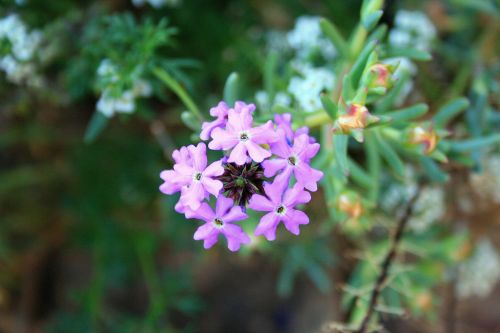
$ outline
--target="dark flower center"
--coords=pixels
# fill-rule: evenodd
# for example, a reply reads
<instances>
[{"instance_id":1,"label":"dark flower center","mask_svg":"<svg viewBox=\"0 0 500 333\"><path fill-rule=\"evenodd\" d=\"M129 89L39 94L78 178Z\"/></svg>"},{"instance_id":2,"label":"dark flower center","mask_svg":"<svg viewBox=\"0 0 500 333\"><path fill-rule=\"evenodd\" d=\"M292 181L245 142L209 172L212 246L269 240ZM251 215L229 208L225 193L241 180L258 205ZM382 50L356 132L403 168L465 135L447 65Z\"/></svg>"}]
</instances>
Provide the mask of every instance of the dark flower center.
<instances>
[{"instance_id":1,"label":"dark flower center","mask_svg":"<svg viewBox=\"0 0 500 333\"><path fill-rule=\"evenodd\" d=\"M288 159L289 164L293 165L294 166L295 166L297 161L295 156L290 156Z\"/></svg>"},{"instance_id":2,"label":"dark flower center","mask_svg":"<svg viewBox=\"0 0 500 333\"><path fill-rule=\"evenodd\" d=\"M277 214L282 215L286 212L286 208L282 205L280 205L276 210Z\"/></svg>"},{"instance_id":3,"label":"dark flower center","mask_svg":"<svg viewBox=\"0 0 500 333\"><path fill-rule=\"evenodd\" d=\"M247 141L249 138L248 134L244 132L240 134L240 141Z\"/></svg>"},{"instance_id":4,"label":"dark flower center","mask_svg":"<svg viewBox=\"0 0 500 333\"><path fill-rule=\"evenodd\" d=\"M198 172L198 174L197 172L194 176L194 178L196 181L200 181L202 177L202 174Z\"/></svg>"},{"instance_id":5,"label":"dark flower center","mask_svg":"<svg viewBox=\"0 0 500 333\"><path fill-rule=\"evenodd\" d=\"M234 163L227 163L223 165L224 169L224 174L216 178L223 183L223 192L225 196L234 200L237 205L245 206L253 195L254 194L260 194L264 193L263 187L263 183L265 179L262 166L258 163L252 162L240 166Z\"/></svg>"},{"instance_id":6,"label":"dark flower center","mask_svg":"<svg viewBox=\"0 0 500 333\"><path fill-rule=\"evenodd\" d=\"M224 225L222 224L224 224L222 220L218 218L215 218L214 221L215 224L220 227Z\"/></svg>"}]
</instances>

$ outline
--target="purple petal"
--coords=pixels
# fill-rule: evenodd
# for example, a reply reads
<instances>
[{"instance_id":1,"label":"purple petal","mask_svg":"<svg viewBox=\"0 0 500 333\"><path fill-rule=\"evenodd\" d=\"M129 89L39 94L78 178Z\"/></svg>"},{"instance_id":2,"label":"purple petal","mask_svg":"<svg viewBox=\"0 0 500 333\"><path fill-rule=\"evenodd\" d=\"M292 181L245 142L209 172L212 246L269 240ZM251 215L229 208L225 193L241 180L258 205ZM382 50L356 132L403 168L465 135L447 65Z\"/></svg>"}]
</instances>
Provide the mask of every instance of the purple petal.
<instances>
[{"instance_id":1,"label":"purple petal","mask_svg":"<svg viewBox=\"0 0 500 333\"><path fill-rule=\"evenodd\" d=\"M192 145L188 146L192 159L193 163L193 166L196 171L202 171L206 168L207 164L206 146L205 143L200 143L196 146Z\"/></svg>"},{"instance_id":2,"label":"purple petal","mask_svg":"<svg viewBox=\"0 0 500 333\"><path fill-rule=\"evenodd\" d=\"M223 118L227 116L229 108L227 104L223 101L220 101L216 107L212 107L209 112L212 117Z\"/></svg>"},{"instance_id":3,"label":"purple petal","mask_svg":"<svg viewBox=\"0 0 500 333\"><path fill-rule=\"evenodd\" d=\"M275 203L274 205L269 199L262 195L258 194L254 194L251 198L248 204L248 208L250 208L257 211L273 211L275 207Z\"/></svg>"},{"instance_id":4,"label":"purple petal","mask_svg":"<svg viewBox=\"0 0 500 333\"><path fill-rule=\"evenodd\" d=\"M219 231L213 226L212 222L208 222L198 227L193 237L194 240L200 240L209 238L219 233Z\"/></svg>"},{"instance_id":5,"label":"purple petal","mask_svg":"<svg viewBox=\"0 0 500 333\"><path fill-rule=\"evenodd\" d=\"M293 207L299 204L303 204L307 203L311 200L311 196L310 193L304 190L302 184L298 183L296 183L293 187L285 192L283 199L283 204L288 207Z\"/></svg>"},{"instance_id":6,"label":"purple petal","mask_svg":"<svg viewBox=\"0 0 500 333\"><path fill-rule=\"evenodd\" d=\"M227 130L233 133L238 133L244 130L246 130L252 127L253 119L248 109L242 109L239 113L232 109L230 109L228 113L228 121L226 126Z\"/></svg>"},{"instance_id":7,"label":"purple petal","mask_svg":"<svg viewBox=\"0 0 500 333\"><path fill-rule=\"evenodd\" d=\"M250 114L254 113L253 112L256 108L255 104L247 104L241 101L236 101L235 103L234 110L239 113L243 112L247 112Z\"/></svg>"},{"instance_id":8,"label":"purple petal","mask_svg":"<svg viewBox=\"0 0 500 333\"><path fill-rule=\"evenodd\" d=\"M160 191L168 195L170 195L176 192L180 191L180 190L184 184L173 182L172 180L176 179L177 174L175 171L171 170L165 170L160 173L160 177L164 180L164 183L159 187Z\"/></svg>"},{"instance_id":9,"label":"purple petal","mask_svg":"<svg viewBox=\"0 0 500 333\"><path fill-rule=\"evenodd\" d=\"M269 144L277 141L279 138L278 134L275 132L274 127L271 121L269 121L265 124L254 128L249 129L248 131L251 137L251 141L252 141L258 144Z\"/></svg>"},{"instance_id":10,"label":"purple petal","mask_svg":"<svg viewBox=\"0 0 500 333\"><path fill-rule=\"evenodd\" d=\"M191 159L187 147L182 146L179 150L174 150L173 154L172 152L172 157L174 160L176 164L191 164Z\"/></svg>"},{"instance_id":11,"label":"purple petal","mask_svg":"<svg viewBox=\"0 0 500 333\"><path fill-rule=\"evenodd\" d=\"M234 202L232 199L224 197L223 195L219 195L217 198L216 205L216 214L217 216L225 221L222 217L223 217L234 204Z\"/></svg>"},{"instance_id":12,"label":"purple petal","mask_svg":"<svg viewBox=\"0 0 500 333\"><path fill-rule=\"evenodd\" d=\"M239 206L234 206L224 216L221 216L221 219L225 222L234 222L243 220L247 218L247 214L243 212L242 208Z\"/></svg>"},{"instance_id":13,"label":"purple petal","mask_svg":"<svg viewBox=\"0 0 500 333\"><path fill-rule=\"evenodd\" d=\"M323 177L323 173L321 171L311 168L306 162L302 161L303 162L294 167L294 174L298 182L308 190L313 192L317 190L317 182Z\"/></svg>"},{"instance_id":14,"label":"purple petal","mask_svg":"<svg viewBox=\"0 0 500 333\"><path fill-rule=\"evenodd\" d=\"M200 133L200 139L205 141L210 139L211 134L214 129L217 128L221 128L225 126L226 122L226 121L223 117L215 120L211 122L203 122L202 126L202 130Z\"/></svg>"},{"instance_id":15,"label":"purple petal","mask_svg":"<svg viewBox=\"0 0 500 333\"><path fill-rule=\"evenodd\" d=\"M256 162L259 163L263 161L266 158L271 156L271 152L256 144L253 140L253 139L244 143L248 152L249 156Z\"/></svg>"},{"instance_id":16,"label":"purple petal","mask_svg":"<svg viewBox=\"0 0 500 333\"><path fill-rule=\"evenodd\" d=\"M219 233L215 234L211 237L204 239L204 247L205 249L209 249L218 241L218 237Z\"/></svg>"},{"instance_id":17,"label":"purple petal","mask_svg":"<svg viewBox=\"0 0 500 333\"><path fill-rule=\"evenodd\" d=\"M261 218L259 223L256 228L254 232L256 236L263 235L265 236L267 240L271 241L276 239L276 230L279 223L279 218L274 212L270 212L265 215Z\"/></svg>"},{"instance_id":18,"label":"purple petal","mask_svg":"<svg viewBox=\"0 0 500 333\"><path fill-rule=\"evenodd\" d=\"M223 186L223 184L221 181L213 179L209 177L203 177L201 181L202 184L205 190L209 193L215 196L217 196L220 192Z\"/></svg>"},{"instance_id":19,"label":"purple petal","mask_svg":"<svg viewBox=\"0 0 500 333\"><path fill-rule=\"evenodd\" d=\"M274 158L276 159L269 159L262 162L262 166L264 169L264 175L267 177L272 177L281 170L285 169L287 167L288 163L286 159L278 158Z\"/></svg>"},{"instance_id":20,"label":"purple petal","mask_svg":"<svg viewBox=\"0 0 500 333\"><path fill-rule=\"evenodd\" d=\"M195 172L195 169L189 165L185 164L175 164L173 167L174 169L178 174L176 178L173 180L176 182L190 182L192 178L192 176ZM177 177L183 177L182 180L181 180Z\"/></svg>"},{"instance_id":21,"label":"purple petal","mask_svg":"<svg viewBox=\"0 0 500 333\"><path fill-rule=\"evenodd\" d=\"M277 125L277 128L282 130L285 134L285 138L290 142L294 139L294 135L292 128L291 123L292 118L290 113L286 113L281 115L280 114L276 114L274 118Z\"/></svg>"},{"instance_id":22,"label":"purple petal","mask_svg":"<svg viewBox=\"0 0 500 333\"><path fill-rule=\"evenodd\" d=\"M278 156L283 158L287 158L292 154L292 150L286 138L284 130L278 129L277 133L278 135L278 140L276 141L270 145L271 151L274 154Z\"/></svg>"},{"instance_id":23,"label":"purple petal","mask_svg":"<svg viewBox=\"0 0 500 333\"><path fill-rule=\"evenodd\" d=\"M195 210L194 210L188 207L185 207L185 214L186 218L191 219L197 219L202 220L206 222L210 222L214 220L216 216L209 204L205 202L204 202Z\"/></svg>"},{"instance_id":24,"label":"purple petal","mask_svg":"<svg viewBox=\"0 0 500 333\"><path fill-rule=\"evenodd\" d=\"M239 139L238 138L237 133L227 131L220 128L215 128L211 133L212 141L210 141L208 147L213 150L225 150L229 149L233 147L239 143Z\"/></svg>"},{"instance_id":25,"label":"purple petal","mask_svg":"<svg viewBox=\"0 0 500 333\"><path fill-rule=\"evenodd\" d=\"M297 235L301 232L299 226L304 224L308 224L309 223L309 219L307 215L303 212L298 210L294 210L290 209L282 220L287 230L291 232L293 234Z\"/></svg>"},{"instance_id":26,"label":"purple petal","mask_svg":"<svg viewBox=\"0 0 500 333\"><path fill-rule=\"evenodd\" d=\"M246 147L244 143L240 142L232 150L228 159L228 162L233 162L237 164L237 165L241 165L245 164L247 159L247 154L246 156L247 151Z\"/></svg>"},{"instance_id":27,"label":"purple petal","mask_svg":"<svg viewBox=\"0 0 500 333\"><path fill-rule=\"evenodd\" d=\"M201 203L205 196L205 190L200 182L193 182L190 186L183 188L182 193L180 199L183 205L189 206L189 209L196 210L200 207Z\"/></svg>"},{"instance_id":28,"label":"purple petal","mask_svg":"<svg viewBox=\"0 0 500 333\"><path fill-rule=\"evenodd\" d=\"M233 251L239 251L241 244L246 244L250 242L250 238L246 234L240 226L229 224L225 224L222 230L222 232L225 236L227 240L229 250Z\"/></svg>"},{"instance_id":29,"label":"purple petal","mask_svg":"<svg viewBox=\"0 0 500 333\"><path fill-rule=\"evenodd\" d=\"M282 196L288 186L288 182L286 182L282 179L278 179L276 177L274 181L271 185L271 183L265 183L264 186L264 190L268 198L272 201L275 206L281 203Z\"/></svg>"},{"instance_id":30,"label":"purple petal","mask_svg":"<svg viewBox=\"0 0 500 333\"><path fill-rule=\"evenodd\" d=\"M214 176L219 176L223 174L224 173L224 169L222 166L222 160L218 160L210 164L203 172L203 176L213 177Z\"/></svg>"}]
</instances>

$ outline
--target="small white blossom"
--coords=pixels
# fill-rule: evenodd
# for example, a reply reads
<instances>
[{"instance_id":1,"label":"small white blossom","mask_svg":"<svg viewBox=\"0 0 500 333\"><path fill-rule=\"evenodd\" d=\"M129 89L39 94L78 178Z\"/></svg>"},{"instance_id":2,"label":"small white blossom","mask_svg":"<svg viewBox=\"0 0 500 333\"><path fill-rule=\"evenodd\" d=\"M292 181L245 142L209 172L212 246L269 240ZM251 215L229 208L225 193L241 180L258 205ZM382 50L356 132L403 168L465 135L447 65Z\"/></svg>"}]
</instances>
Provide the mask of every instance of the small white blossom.
<instances>
[{"instance_id":1,"label":"small white blossom","mask_svg":"<svg viewBox=\"0 0 500 333\"><path fill-rule=\"evenodd\" d=\"M296 76L291 79L288 86L288 91L299 104L302 109L307 112L312 112L317 110L322 107L320 97L321 91L332 89L335 81L335 75L329 70L325 68L313 68L305 66L307 67L302 68L302 76Z\"/></svg>"},{"instance_id":2,"label":"small white blossom","mask_svg":"<svg viewBox=\"0 0 500 333\"><path fill-rule=\"evenodd\" d=\"M33 61L40 44L42 36L39 31L28 32L27 28L20 18L15 14L11 14L6 17L0 19L0 43L7 43L10 49L8 54L0 55L0 69L6 73L8 79L12 82L18 84L24 81L34 85L36 81L39 82L35 71L36 69Z\"/></svg>"},{"instance_id":3,"label":"small white blossom","mask_svg":"<svg viewBox=\"0 0 500 333\"><path fill-rule=\"evenodd\" d=\"M396 13L395 22L395 27L389 32L389 43L394 46L404 48L410 47L425 51L429 51L433 40L436 36L436 29L430 20L424 13L417 11L400 10Z\"/></svg>"},{"instance_id":4,"label":"small white blossom","mask_svg":"<svg viewBox=\"0 0 500 333\"><path fill-rule=\"evenodd\" d=\"M296 52L298 58L306 59L315 52L320 52L325 59L330 60L334 58L337 52L331 42L323 35L319 25L320 19L319 17L309 16L301 16L296 21L294 29L287 33L287 37L288 43Z\"/></svg>"},{"instance_id":5,"label":"small white blossom","mask_svg":"<svg viewBox=\"0 0 500 333\"><path fill-rule=\"evenodd\" d=\"M135 100L139 97L146 97L152 95L152 86L146 81L141 79L135 80L132 89L124 91L121 95L117 96L114 94L116 93L112 88L113 84L119 81L120 78L118 68L108 58L101 61L97 71L98 78L107 85L103 90L99 99L96 105L96 109L107 117L111 117L116 113L132 113L135 109Z\"/></svg>"},{"instance_id":6,"label":"small white blossom","mask_svg":"<svg viewBox=\"0 0 500 333\"><path fill-rule=\"evenodd\" d=\"M481 239L478 243L473 255L466 261L459 266L458 273L458 278L456 286L456 291L460 299L467 298L472 296L485 297L490 294L500 278L500 257L494 246L489 239Z\"/></svg>"},{"instance_id":7,"label":"small white blossom","mask_svg":"<svg viewBox=\"0 0 500 333\"><path fill-rule=\"evenodd\" d=\"M269 96L266 92L261 90L256 93L255 98L256 101L260 109L266 110L270 109L276 105L289 106L291 105L291 98L287 93L283 92L279 92L275 95L273 103L271 104L269 100Z\"/></svg>"},{"instance_id":8,"label":"small white blossom","mask_svg":"<svg viewBox=\"0 0 500 333\"><path fill-rule=\"evenodd\" d=\"M471 175L470 180L472 187L477 194L483 198L493 201L495 203L500 204L500 155L491 155L484 160L482 164L483 170L479 173L475 173Z\"/></svg>"},{"instance_id":9,"label":"small white blossom","mask_svg":"<svg viewBox=\"0 0 500 333\"><path fill-rule=\"evenodd\" d=\"M180 4L182 0L132 0L132 2L136 7L140 7L148 3L153 7L156 8L160 8L164 6L174 7L180 5Z\"/></svg>"}]
</instances>

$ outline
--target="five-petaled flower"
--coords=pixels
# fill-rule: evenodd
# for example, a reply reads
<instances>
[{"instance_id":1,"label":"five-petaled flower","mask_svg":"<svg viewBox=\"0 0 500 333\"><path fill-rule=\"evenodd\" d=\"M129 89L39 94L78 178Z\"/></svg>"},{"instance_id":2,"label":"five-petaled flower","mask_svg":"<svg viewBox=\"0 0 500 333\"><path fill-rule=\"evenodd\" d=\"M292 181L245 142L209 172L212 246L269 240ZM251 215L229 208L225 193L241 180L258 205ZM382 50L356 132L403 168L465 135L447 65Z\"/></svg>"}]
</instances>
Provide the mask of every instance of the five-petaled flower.
<instances>
[{"instance_id":1,"label":"five-petaled flower","mask_svg":"<svg viewBox=\"0 0 500 333\"><path fill-rule=\"evenodd\" d=\"M214 129L211 133L212 140L209 144L209 148L215 150L232 150L227 161L236 163L238 165L242 165L246 163L249 157L254 161L258 163L271 156L271 152L259 145L268 144L276 141L278 137L274 130L273 121L269 121L263 125L257 127L253 127L253 118L248 107L238 112L231 108L228 113L228 120L225 129L219 127Z\"/></svg>"},{"instance_id":2,"label":"five-petaled flower","mask_svg":"<svg viewBox=\"0 0 500 333\"><path fill-rule=\"evenodd\" d=\"M220 195L217 199L215 213L207 202L202 203L200 207L194 211L187 209L186 213L186 217L205 221L205 224L201 225L196 231L193 238L196 240L203 240L205 249L211 248L218 240L219 235L222 234L227 240L229 251L239 251L241 244L246 244L250 242L250 238L248 236L239 225L235 225L233 222L244 220L248 217L243 211L241 207L237 205L235 207L233 200Z\"/></svg>"},{"instance_id":3,"label":"five-petaled flower","mask_svg":"<svg viewBox=\"0 0 500 333\"><path fill-rule=\"evenodd\" d=\"M311 198L310 193L304 190L302 186L297 183L290 189L285 190L288 184L279 180L275 180L272 184L268 183L264 185L264 188L266 196L258 194L254 195L250 200L248 207L257 211L269 212L261 218L254 235L264 235L268 241L275 240L276 236L276 230L280 222L284 222L285 228L293 234L298 235L300 232L299 225L309 224L309 218L305 213L299 210L295 209L295 206L309 202Z\"/></svg>"},{"instance_id":4,"label":"five-petaled flower","mask_svg":"<svg viewBox=\"0 0 500 333\"><path fill-rule=\"evenodd\" d=\"M308 134L302 134L295 138L292 146L289 145L283 131L279 131L281 139L271 145L271 151L278 157L273 159L269 159L263 162L264 174L267 177L271 177L282 171L276 178L286 178L287 181L293 173L297 181L297 183L311 191L317 191L317 182L322 178L323 174L321 171L311 168L309 164L311 159L316 155L320 147L319 143L310 143Z\"/></svg>"},{"instance_id":5,"label":"five-petaled flower","mask_svg":"<svg viewBox=\"0 0 500 333\"><path fill-rule=\"evenodd\" d=\"M217 161L207 166L206 144L200 142L197 146L191 145L186 148L184 147L179 151L174 151L173 156L175 163L173 170L165 170L159 176L165 181L160 187L161 191L166 194L171 194L181 191L180 206L178 206L178 211L185 207L195 210L199 208L204 198L210 194L217 196L224 185L214 177L222 175L224 171L221 161Z\"/></svg>"}]
</instances>

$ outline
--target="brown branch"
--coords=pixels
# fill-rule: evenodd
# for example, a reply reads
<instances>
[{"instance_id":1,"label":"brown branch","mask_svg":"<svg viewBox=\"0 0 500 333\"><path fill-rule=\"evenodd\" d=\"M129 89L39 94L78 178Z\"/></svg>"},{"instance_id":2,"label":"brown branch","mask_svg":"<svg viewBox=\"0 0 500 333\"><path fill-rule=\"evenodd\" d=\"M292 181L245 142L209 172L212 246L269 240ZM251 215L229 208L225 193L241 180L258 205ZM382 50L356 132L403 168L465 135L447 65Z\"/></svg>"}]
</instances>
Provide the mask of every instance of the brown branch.
<instances>
[{"instance_id":1,"label":"brown branch","mask_svg":"<svg viewBox=\"0 0 500 333\"><path fill-rule=\"evenodd\" d=\"M396 231L393 238L391 246L382 264L380 274L377 279L373 290L370 297L368 309L359 327L356 331L356 333L367 333L369 323L375 311L379 297L389 273L390 268L396 256L398 247L403 235L406 226L413 212L414 205L420 194L420 185L413 196L409 201L401 217L398 222Z\"/></svg>"}]
</instances>

